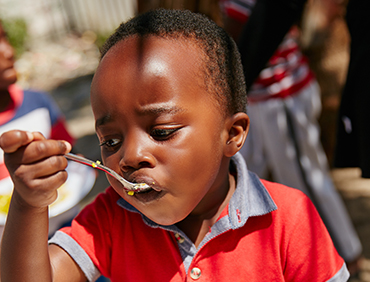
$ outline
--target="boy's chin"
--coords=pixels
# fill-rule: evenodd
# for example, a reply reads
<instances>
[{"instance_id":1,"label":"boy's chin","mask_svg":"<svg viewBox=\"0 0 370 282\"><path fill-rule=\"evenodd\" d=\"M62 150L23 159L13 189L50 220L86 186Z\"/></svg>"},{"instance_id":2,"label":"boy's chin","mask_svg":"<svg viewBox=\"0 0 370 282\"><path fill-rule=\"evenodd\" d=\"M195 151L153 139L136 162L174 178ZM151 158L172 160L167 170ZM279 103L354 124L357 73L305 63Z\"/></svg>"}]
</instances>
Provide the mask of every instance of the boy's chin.
<instances>
[{"instance_id":1,"label":"boy's chin","mask_svg":"<svg viewBox=\"0 0 370 282\"><path fill-rule=\"evenodd\" d=\"M174 225L183 220L183 218L175 215L173 212L169 211L164 215L162 214L158 214L157 212L153 212L146 210L142 210L144 211L141 211L144 215L152 221L160 225L165 226L169 226Z\"/></svg>"},{"instance_id":2,"label":"boy's chin","mask_svg":"<svg viewBox=\"0 0 370 282\"><path fill-rule=\"evenodd\" d=\"M150 219L153 221L158 224L162 226L169 226L174 225L180 222L181 220L173 218L161 218L159 219L154 220Z\"/></svg>"},{"instance_id":3,"label":"boy's chin","mask_svg":"<svg viewBox=\"0 0 370 282\"><path fill-rule=\"evenodd\" d=\"M5 70L0 78L0 88L2 89L6 89L11 85L15 83L16 83L17 79L17 74L15 70L13 69L7 69L9 70Z\"/></svg>"}]
</instances>

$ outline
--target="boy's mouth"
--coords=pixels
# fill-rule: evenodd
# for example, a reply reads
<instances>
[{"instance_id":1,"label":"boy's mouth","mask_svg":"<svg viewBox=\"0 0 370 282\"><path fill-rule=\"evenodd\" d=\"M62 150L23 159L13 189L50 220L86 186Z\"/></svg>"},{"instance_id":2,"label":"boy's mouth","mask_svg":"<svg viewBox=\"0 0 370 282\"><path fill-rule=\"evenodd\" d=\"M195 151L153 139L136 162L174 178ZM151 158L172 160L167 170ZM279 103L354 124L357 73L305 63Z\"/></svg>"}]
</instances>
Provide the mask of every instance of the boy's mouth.
<instances>
[{"instance_id":1,"label":"boy's mouth","mask_svg":"<svg viewBox=\"0 0 370 282\"><path fill-rule=\"evenodd\" d=\"M161 190L158 191L152 188L148 188L134 193L133 197L142 202L146 202L147 203L156 200L160 199L165 193Z\"/></svg>"},{"instance_id":2,"label":"boy's mouth","mask_svg":"<svg viewBox=\"0 0 370 282\"><path fill-rule=\"evenodd\" d=\"M156 190L150 187L137 191L134 192L137 194L142 194L147 193L151 191L156 191Z\"/></svg>"},{"instance_id":3,"label":"boy's mouth","mask_svg":"<svg viewBox=\"0 0 370 282\"><path fill-rule=\"evenodd\" d=\"M147 184L144 186L150 186L146 188L141 188L136 191L127 191L127 193L131 196L132 196L139 193L142 194L148 193L151 191L160 192L163 190L153 179L145 177L137 177L133 178L129 178L129 181L133 183L140 183Z\"/></svg>"},{"instance_id":4,"label":"boy's mouth","mask_svg":"<svg viewBox=\"0 0 370 282\"><path fill-rule=\"evenodd\" d=\"M165 194L162 187L160 187L156 181L151 178L143 177L132 177L128 180L135 183L144 183L148 185L149 187L144 189L140 189L139 191L132 192L134 191L128 191L127 194L138 200L142 202L146 202L147 203L152 201L157 200L163 196Z\"/></svg>"},{"instance_id":5,"label":"boy's mouth","mask_svg":"<svg viewBox=\"0 0 370 282\"><path fill-rule=\"evenodd\" d=\"M134 192L137 193L143 193L152 190L159 192L162 190L163 190L157 183L154 179L147 177L125 177L125 179L126 179L132 183L138 183L147 184L144 186L150 186L146 188L141 188Z\"/></svg>"}]
</instances>

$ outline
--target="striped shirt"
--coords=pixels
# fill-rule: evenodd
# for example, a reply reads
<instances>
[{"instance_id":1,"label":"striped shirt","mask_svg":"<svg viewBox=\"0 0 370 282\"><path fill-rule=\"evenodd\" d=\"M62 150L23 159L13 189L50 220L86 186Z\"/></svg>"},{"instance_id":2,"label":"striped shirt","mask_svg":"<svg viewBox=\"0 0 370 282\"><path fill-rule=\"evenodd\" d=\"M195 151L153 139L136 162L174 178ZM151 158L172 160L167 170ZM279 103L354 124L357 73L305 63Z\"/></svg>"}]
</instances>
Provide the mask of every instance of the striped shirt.
<instances>
[{"instance_id":1,"label":"striped shirt","mask_svg":"<svg viewBox=\"0 0 370 282\"><path fill-rule=\"evenodd\" d=\"M16 129L20 130L41 132L46 138L61 140L65 140L73 144L74 140L67 130L64 116L54 101L45 93L32 91L28 90L24 91L13 83L8 90L12 101L6 110L0 113L0 135L5 132ZM3 159L3 150L0 149L0 187L8 186L13 187Z\"/></svg>"},{"instance_id":2,"label":"striped shirt","mask_svg":"<svg viewBox=\"0 0 370 282\"><path fill-rule=\"evenodd\" d=\"M311 82L314 77L313 73L309 67L307 59L301 52L298 43L298 30L294 26L287 34L278 48L270 59L266 67L261 72L259 76L254 83L248 93L248 102L254 102L266 100L272 98L282 98L293 95L297 93ZM221 0L220 2L222 11L229 17L243 24L247 22L249 17L257 0Z\"/></svg>"}]
</instances>

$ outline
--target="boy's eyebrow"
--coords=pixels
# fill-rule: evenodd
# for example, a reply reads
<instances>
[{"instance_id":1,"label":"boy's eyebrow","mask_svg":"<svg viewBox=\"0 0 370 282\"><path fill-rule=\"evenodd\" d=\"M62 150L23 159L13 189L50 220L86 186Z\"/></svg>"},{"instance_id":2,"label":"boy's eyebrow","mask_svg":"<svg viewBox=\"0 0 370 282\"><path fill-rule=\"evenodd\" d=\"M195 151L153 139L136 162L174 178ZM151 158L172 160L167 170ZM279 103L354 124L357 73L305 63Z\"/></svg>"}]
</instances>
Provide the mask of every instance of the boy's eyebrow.
<instances>
[{"instance_id":1,"label":"boy's eyebrow","mask_svg":"<svg viewBox=\"0 0 370 282\"><path fill-rule=\"evenodd\" d=\"M174 114L176 113L185 111L185 109L166 103L159 103L155 104L151 104L147 106L145 106L138 110L137 111L139 115L149 115L168 114Z\"/></svg>"},{"instance_id":2,"label":"boy's eyebrow","mask_svg":"<svg viewBox=\"0 0 370 282\"><path fill-rule=\"evenodd\" d=\"M99 128L98 127L103 125L107 123L112 120L112 119L111 115L105 115L107 116L103 116L103 117L96 120L95 124L95 128Z\"/></svg>"},{"instance_id":3,"label":"boy's eyebrow","mask_svg":"<svg viewBox=\"0 0 370 282\"><path fill-rule=\"evenodd\" d=\"M146 106L142 107L141 109L137 111L139 115L148 115L169 114L173 114L185 111L185 109L165 103L163 104L153 104ZM106 115L96 120L95 124L95 128L97 128L109 122L113 119L111 115Z\"/></svg>"}]
</instances>

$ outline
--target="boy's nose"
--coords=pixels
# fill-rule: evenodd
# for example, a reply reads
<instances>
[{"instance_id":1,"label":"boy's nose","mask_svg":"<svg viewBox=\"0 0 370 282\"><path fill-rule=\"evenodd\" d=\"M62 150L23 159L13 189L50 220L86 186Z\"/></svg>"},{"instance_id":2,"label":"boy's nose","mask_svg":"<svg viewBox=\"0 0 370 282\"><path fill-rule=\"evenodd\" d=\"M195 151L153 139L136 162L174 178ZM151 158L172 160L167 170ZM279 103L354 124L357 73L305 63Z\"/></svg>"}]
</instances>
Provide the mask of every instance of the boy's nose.
<instances>
[{"instance_id":1,"label":"boy's nose","mask_svg":"<svg viewBox=\"0 0 370 282\"><path fill-rule=\"evenodd\" d=\"M150 150L151 144L151 140L138 137L140 136L126 136L122 147L123 153L122 151L122 156L120 162L120 166L123 171L128 172L131 170L135 170L146 167L151 168L155 167L156 161Z\"/></svg>"}]
</instances>

